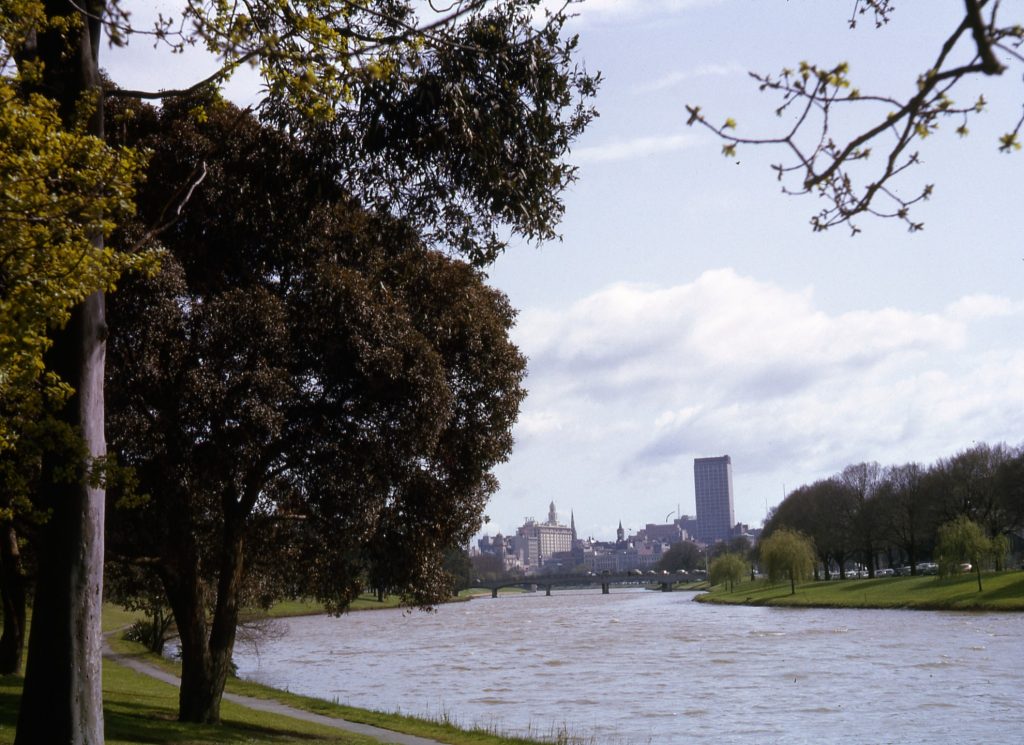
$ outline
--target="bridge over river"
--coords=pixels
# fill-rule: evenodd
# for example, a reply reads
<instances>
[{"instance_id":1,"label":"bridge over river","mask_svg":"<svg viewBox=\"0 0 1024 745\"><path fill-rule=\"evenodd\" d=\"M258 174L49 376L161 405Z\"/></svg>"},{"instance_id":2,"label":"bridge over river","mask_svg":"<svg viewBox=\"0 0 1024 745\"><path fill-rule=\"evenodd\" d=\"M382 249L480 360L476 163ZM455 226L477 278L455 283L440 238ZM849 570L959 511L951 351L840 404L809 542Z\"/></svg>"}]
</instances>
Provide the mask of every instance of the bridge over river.
<instances>
[{"instance_id":1,"label":"bridge over river","mask_svg":"<svg viewBox=\"0 0 1024 745\"><path fill-rule=\"evenodd\" d=\"M609 594L611 585L659 585L662 592L670 592L677 583L702 580L704 577L696 577L684 571L677 573L640 574L636 573L610 573L579 575L542 575L490 581L477 580L473 583L473 587L491 589L492 598L496 598L500 589L511 587L542 588L549 597L553 587L587 587L600 585L603 594Z\"/></svg>"}]
</instances>

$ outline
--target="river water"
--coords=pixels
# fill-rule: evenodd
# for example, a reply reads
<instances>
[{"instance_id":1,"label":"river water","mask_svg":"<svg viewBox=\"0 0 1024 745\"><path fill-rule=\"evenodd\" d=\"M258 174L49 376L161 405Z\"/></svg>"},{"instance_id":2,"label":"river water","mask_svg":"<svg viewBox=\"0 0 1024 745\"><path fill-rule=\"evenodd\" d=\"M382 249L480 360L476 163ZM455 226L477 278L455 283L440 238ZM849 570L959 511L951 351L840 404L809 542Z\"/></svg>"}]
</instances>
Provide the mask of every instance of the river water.
<instances>
[{"instance_id":1,"label":"river water","mask_svg":"<svg viewBox=\"0 0 1024 745\"><path fill-rule=\"evenodd\" d=\"M341 618L309 617L281 620L281 637L235 651L240 676L280 688L364 708L443 718L513 734L550 737L562 732L595 743L971 743L1024 742L1024 615L878 610L779 609L708 605L692 602L692 594L620 590L607 595L584 590L502 596L446 605L431 613L390 610L353 613Z\"/></svg>"}]
</instances>

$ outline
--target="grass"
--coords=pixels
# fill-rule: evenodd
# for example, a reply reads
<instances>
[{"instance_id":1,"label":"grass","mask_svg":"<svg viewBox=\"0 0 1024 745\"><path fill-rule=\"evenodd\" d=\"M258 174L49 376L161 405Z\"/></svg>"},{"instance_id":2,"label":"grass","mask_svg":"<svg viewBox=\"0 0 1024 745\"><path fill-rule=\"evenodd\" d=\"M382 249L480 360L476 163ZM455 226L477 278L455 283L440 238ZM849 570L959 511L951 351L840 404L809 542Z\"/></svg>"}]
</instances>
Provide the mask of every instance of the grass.
<instances>
[{"instance_id":1,"label":"grass","mask_svg":"<svg viewBox=\"0 0 1024 745\"><path fill-rule=\"evenodd\" d=\"M282 716L253 711L224 701L222 707L223 724L215 726L177 723L177 688L106 661L103 674L106 745L137 745L142 742L157 745L208 745L233 743L287 745L334 743L346 745L379 745L377 740ZM22 682L20 676L2 676L0 680L0 744L14 743L15 726Z\"/></svg>"},{"instance_id":2,"label":"grass","mask_svg":"<svg viewBox=\"0 0 1024 745\"><path fill-rule=\"evenodd\" d=\"M938 610L1024 611L1024 571L1007 572L983 574L984 591L978 592L976 575L968 573L949 578L927 577L894 577L810 582L797 585L796 594L791 594L788 582L772 584L766 580L744 581L730 593L721 585L697 599L703 602L749 605L856 608L897 608Z\"/></svg>"}]
</instances>

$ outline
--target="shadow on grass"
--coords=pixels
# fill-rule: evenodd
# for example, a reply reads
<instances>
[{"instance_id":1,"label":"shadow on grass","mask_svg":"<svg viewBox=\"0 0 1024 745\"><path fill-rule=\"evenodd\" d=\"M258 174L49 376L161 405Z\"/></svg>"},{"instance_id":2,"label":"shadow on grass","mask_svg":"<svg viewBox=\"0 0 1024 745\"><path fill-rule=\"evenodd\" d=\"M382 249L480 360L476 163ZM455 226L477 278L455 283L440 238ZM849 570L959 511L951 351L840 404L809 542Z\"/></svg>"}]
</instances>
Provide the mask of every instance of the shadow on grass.
<instances>
[{"instance_id":1,"label":"shadow on grass","mask_svg":"<svg viewBox=\"0 0 1024 745\"><path fill-rule=\"evenodd\" d=\"M1018 599L1024 597L1024 573L1021 573L1019 578L1015 581L1005 585L998 589L990 591L986 591L986 600L994 600L992 601ZM983 582L986 580L983 574Z\"/></svg>"},{"instance_id":2,"label":"shadow on grass","mask_svg":"<svg viewBox=\"0 0 1024 745\"><path fill-rule=\"evenodd\" d=\"M107 740L156 745L168 745L174 743L187 743L191 745L222 744L284 741L293 742L303 741L314 742L324 742L326 738L303 733L234 722L226 718L221 725L189 724L178 722L173 714L165 710L155 710L151 707L120 704L115 708L105 709L105 734Z\"/></svg>"}]
</instances>

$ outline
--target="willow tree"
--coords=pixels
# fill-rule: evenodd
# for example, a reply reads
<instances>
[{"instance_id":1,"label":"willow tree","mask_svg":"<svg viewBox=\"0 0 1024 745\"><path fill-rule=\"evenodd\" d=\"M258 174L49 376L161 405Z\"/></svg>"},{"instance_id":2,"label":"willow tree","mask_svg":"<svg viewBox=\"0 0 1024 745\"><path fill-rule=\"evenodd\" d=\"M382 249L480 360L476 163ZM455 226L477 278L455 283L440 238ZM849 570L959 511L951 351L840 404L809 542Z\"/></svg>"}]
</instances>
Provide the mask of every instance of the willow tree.
<instances>
[{"instance_id":1,"label":"willow tree","mask_svg":"<svg viewBox=\"0 0 1024 745\"><path fill-rule=\"evenodd\" d=\"M365 149L352 167L367 166L383 142L414 159L435 151L444 143L472 145L406 185L411 197L442 200L434 218L440 240L484 263L503 243L486 236L517 234L540 240L549 237L561 211L557 196L576 174L561 161L569 145L593 115L584 102L594 91L597 79L577 70L572 61L575 41L560 37L564 11L536 22L534 0L467 0L439 13L416 17L423 4L398 0L307 0L291 3L267 0L238 4L184 0L178 14L161 15L153 29L132 27L127 0L4 0L0 17L5 51L16 63L1 70L25 101L33 92L48 99L61 117L57 130L102 138L104 130L100 57L105 40L122 45L139 32L172 50L200 44L221 62L217 71L196 86L223 82L241 65L255 65L263 77L268 100L283 101L302 114L299 122L330 121L360 106L368 87L413 80L454 49L478 62L464 67L468 78L445 91L487 90L482 79L502 81L500 92L519 106L503 113L516 127L446 129L444 118L428 121L420 141L361 138ZM47 364L74 392L60 416L82 439L85 454L77 469L83 477L48 491L53 513L40 577L17 735L18 742L97 743L103 740L99 685L100 647L98 604L102 589L103 490L84 477L104 454L103 378L106 329L102 283L75 306L66 325L54 334ZM147 232L162 229L201 179L202 167L166 196L159 220ZM176 91L123 91L123 95L164 99ZM517 157L524 149L543 154L523 168ZM93 249L103 251L102 229L90 233ZM465 34L484 33L496 29L486 45ZM506 66L523 49L530 50L522 65ZM55 464L67 458L56 453L47 460ZM154 71L155 88L160 88L160 70Z\"/></svg>"},{"instance_id":2,"label":"willow tree","mask_svg":"<svg viewBox=\"0 0 1024 745\"><path fill-rule=\"evenodd\" d=\"M762 569L767 572L770 581L774 583L784 579L789 579L791 586L791 594L795 594L796 583L810 577L814 571L815 555L812 541L803 534L783 527L759 543L758 548Z\"/></svg>"},{"instance_id":3,"label":"willow tree","mask_svg":"<svg viewBox=\"0 0 1024 745\"><path fill-rule=\"evenodd\" d=\"M981 571L981 564L992 555L993 544L986 534L982 526L962 515L940 526L937 532L936 552L941 576L946 577L959 573L963 563L969 563L975 572L979 593L983 590Z\"/></svg>"},{"instance_id":4,"label":"willow tree","mask_svg":"<svg viewBox=\"0 0 1024 745\"><path fill-rule=\"evenodd\" d=\"M736 584L742 580L745 575L749 573L750 568L746 561L737 553L726 553L711 561L709 576L712 585L724 584L729 592L733 591Z\"/></svg>"}]
</instances>

